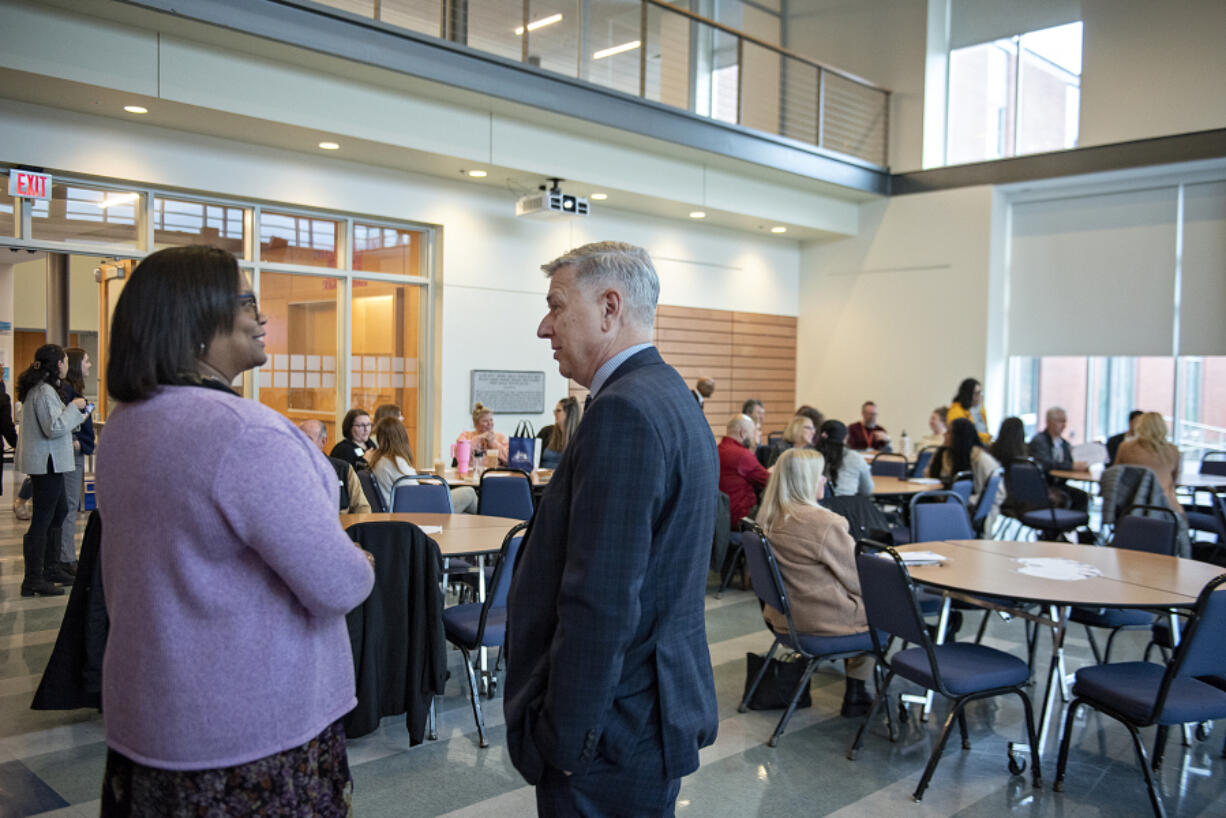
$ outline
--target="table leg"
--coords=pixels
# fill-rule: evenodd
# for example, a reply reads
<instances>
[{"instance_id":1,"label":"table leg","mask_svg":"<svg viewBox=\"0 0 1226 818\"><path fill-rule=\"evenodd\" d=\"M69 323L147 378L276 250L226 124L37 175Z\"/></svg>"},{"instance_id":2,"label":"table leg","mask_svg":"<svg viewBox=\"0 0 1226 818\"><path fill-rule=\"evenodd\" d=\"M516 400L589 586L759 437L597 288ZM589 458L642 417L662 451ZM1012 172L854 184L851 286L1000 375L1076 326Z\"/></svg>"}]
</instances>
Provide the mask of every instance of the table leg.
<instances>
[{"instance_id":1,"label":"table leg","mask_svg":"<svg viewBox=\"0 0 1226 818\"><path fill-rule=\"evenodd\" d=\"M1067 695L1064 689L1065 683L1063 676L1064 661L1063 644L1067 628L1067 620L1072 608L1068 606L1059 607L1049 605L1049 616L1055 624L1052 628L1052 654L1040 717L1039 744L1038 748L1039 756L1043 756L1048 736L1052 712L1055 710L1057 692Z\"/></svg>"},{"instance_id":2,"label":"table leg","mask_svg":"<svg viewBox=\"0 0 1226 818\"><path fill-rule=\"evenodd\" d=\"M479 649L479 683L480 691L483 695L487 695L490 688L490 674L488 670L488 659L486 647L482 646ZM486 556L482 554L477 557L477 591L478 601L481 605L485 602L487 593L485 576Z\"/></svg>"},{"instance_id":3,"label":"table leg","mask_svg":"<svg viewBox=\"0 0 1226 818\"><path fill-rule=\"evenodd\" d=\"M922 696L914 694L901 694L900 701L904 703L911 703L922 704L921 715L921 720L926 722L929 718L932 709L934 694L930 689ZM952 597L945 596L938 619L936 639L934 641L936 645L942 645L945 640L945 634L951 609Z\"/></svg>"},{"instance_id":4,"label":"table leg","mask_svg":"<svg viewBox=\"0 0 1226 818\"><path fill-rule=\"evenodd\" d=\"M1174 656L1181 640L1181 628L1178 616L1173 609L1168 614L1171 643L1171 655ZM1182 746L1187 747L1191 746L1192 742L1191 730L1188 724L1181 724L1182 742Z\"/></svg>"}]
</instances>

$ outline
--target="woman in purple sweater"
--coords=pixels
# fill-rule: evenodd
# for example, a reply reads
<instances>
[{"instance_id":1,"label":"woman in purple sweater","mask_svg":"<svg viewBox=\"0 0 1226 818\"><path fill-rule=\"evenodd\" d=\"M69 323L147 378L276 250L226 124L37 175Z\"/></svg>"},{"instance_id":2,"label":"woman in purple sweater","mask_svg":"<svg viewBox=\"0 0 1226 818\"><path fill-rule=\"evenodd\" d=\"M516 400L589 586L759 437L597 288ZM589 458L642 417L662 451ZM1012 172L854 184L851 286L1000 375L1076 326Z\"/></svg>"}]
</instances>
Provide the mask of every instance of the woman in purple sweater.
<instances>
[{"instance_id":1,"label":"woman in purple sweater","mask_svg":"<svg viewBox=\"0 0 1226 818\"><path fill-rule=\"evenodd\" d=\"M96 472L103 527L101 558L110 629L103 667L103 694L108 754L102 797L103 815L220 814L346 815L352 790L340 718L356 704L353 665L344 615L363 601L373 586L372 564L339 527L336 474L323 456L287 419L258 403L238 397L228 386L242 372L265 363L264 324L250 282L227 252L200 246L162 250L144 259L128 281L114 310L107 374L109 392L121 405L111 412L99 449Z\"/></svg>"}]
</instances>

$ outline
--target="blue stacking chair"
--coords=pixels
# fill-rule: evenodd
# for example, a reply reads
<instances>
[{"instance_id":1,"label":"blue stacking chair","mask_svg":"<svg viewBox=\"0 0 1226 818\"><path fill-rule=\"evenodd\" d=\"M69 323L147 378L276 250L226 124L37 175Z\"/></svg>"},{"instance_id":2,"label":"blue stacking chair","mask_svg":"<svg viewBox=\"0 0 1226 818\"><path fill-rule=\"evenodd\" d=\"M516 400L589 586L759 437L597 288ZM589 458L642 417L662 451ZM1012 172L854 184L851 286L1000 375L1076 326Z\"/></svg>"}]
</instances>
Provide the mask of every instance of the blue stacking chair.
<instances>
[{"instance_id":1,"label":"blue stacking chair","mask_svg":"<svg viewBox=\"0 0 1226 818\"><path fill-rule=\"evenodd\" d=\"M991 533L984 530L987 518L995 502L998 491L1003 479L1002 473L998 470L989 477L972 515L971 523L978 536L991 540Z\"/></svg>"},{"instance_id":2,"label":"blue stacking chair","mask_svg":"<svg viewBox=\"0 0 1226 818\"><path fill-rule=\"evenodd\" d=\"M970 504L970 498L973 491L974 483L973 474L968 471L954 473L950 485L950 490L960 497L965 507L969 508Z\"/></svg>"},{"instance_id":3,"label":"blue stacking chair","mask_svg":"<svg viewBox=\"0 0 1226 818\"><path fill-rule=\"evenodd\" d=\"M1202 456L1200 467L1200 474L1205 475L1209 475L1226 476L1226 451L1207 451Z\"/></svg>"},{"instance_id":4,"label":"blue stacking chair","mask_svg":"<svg viewBox=\"0 0 1226 818\"><path fill-rule=\"evenodd\" d=\"M384 503L382 496L375 483L373 477L368 469L364 468L356 471L360 483L364 494L371 508L372 512L381 513L388 511Z\"/></svg>"},{"instance_id":5,"label":"blue stacking chair","mask_svg":"<svg viewBox=\"0 0 1226 818\"><path fill-rule=\"evenodd\" d=\"M856 563L876 658L887 674L848 752L848 758L854 760L862 744L865 732L888 695L888 687L896 675L952 700L952 707L913 796L919 802L938 764L954 722L958 722L964 750L970 748L964 708L968 702L1010 693L1016 694L1023 703L1031 759L1033 787L1042 787L1033 705L1023 689L1031 677L1027 663L1007 653L985 646L969 643L934 645L926 630L906 566L895 549L864 539L856 545ZM880 632L915 645L889 656ZM1009 746L1009 770L1015 775L1025 771L1025 760L1018 758Z\"/></svg>"},{"instance_id":6,"label":"blue stacking chair","mask_svg":"<svg viewBox=\"0 0 1226 818\"><path fill-rule=\"evenodd\" d=\"M975 539L975 534L966 506L966 502L959 493L952 491L934 490L916 493L910 500L909 510L912 542L924 542L942 540L962 540Z\"/></svg>"},{"instance_id":7,"label":"blue stacking chair","mask_svg":"<svg viewBox=\"0 0 1226 818\"><path fill-rule=\"evenodd\" d=\"M534 512L530 477L521 470L505 468L486 469L481 476L478 514L524 520L530 519Z\"/></svg>"},{"instance_id":8,"label":"blue stacking chair","mask_svg":"<svg viewBox=\"0 0 1226 818\"><path fill-rule=\"evenodd\" d=\"M772 549L762 529L755 523L745 520L743 524L742 543L754 590L760 601L786 616L788 626L786 634L771 629L774 640L757 675L747 689L737 711L745 712L779 645L800 654L807 662L805 670L768 743L772 748L776 745L795 709L799 699L809 683L812 674L821 661L843 659L872 653L873 641L868 632L841 636L812 636L797 633L792 617L787 593Z\"/></svg>"},{"instance_id":9,"label":"blue stacking chair","mask_svg":"<svg viewBox=\"0 0 1226 818\"><path fill-rule=\"evenodd\" d=\"M1062 534L1087 524L1089 518L1086 512L1056 508L1051 502L1045 475L1037 463L1029 458L1017 458L1006 467L1005 480L1010 505L1016 518L1022 525L1040 532L1050 532Z\"/></svg>"},{"instance_id":10,"label":"blue stacking chair","mask_svg":"<svg viewBox=\"0 0 1226 818\"><path fill-rule=\"evenodd\" d=\"M912 477L923 477L935 454L941 447L928 446L920 450L914 463L911 468L910 473Z\"/></svg>"},{"instance_id":11,"label":"blue stacking chair","mask_svg":"<svg viewBox=\"0 0 1226 818\"><path fill-rule=\"evenodd\" d=\"M496 647L500 649L499 662L505 639L507 611L506 603L515 563L522 540L522 533L529 524L525 522L512 527L505 536L499 552L499 558L484 602L456 605L445 609L442 614L446 639L462 651L469 687L472 706L479 737L479 746L483 748L488 746L472 654L482 647Z\"/></svg>"},{"instance_id":12,"label":"blue stacking chair","mask_svg":"<svg viewBox=\"0 0 1226 818\"><path fill-rule=\"evenodd\" d=\"M1167 506L1135 505L1128 507L1117 520L1110 547L1174 556L1177 544L1178 522L1175 512ZM1149 629L1155 623L1153 614L1142 610L1128 609L1073 607L1070 613L1070 621L1083 625L1096 662L1100 664L1109 663L1114 640L1120 631L1127 630ZM1101 654L1091 628L1108 628L1110 632L1105 649ZM1135 512L1148 513L1156 516L1141 516Z\"/></svg>"},{"instance_id":13,"label":"blue stacking chair","mask_svg":"<svg viewBox=\"0 0 1226 818\"><path fill-rule=\"evenodd\" d=\"M1128 727L1146 783L1154 815L1166 815L1139 732L1140 727L1157 726L1153 769L1160 768L1162 749L1170 726L1226 718L1226 692L1197 678L1226 675L1226 651L1222 651L1222 635L1226 630L1226 590L1219 590L1226 578L1225 573L1210 581L1201 592L1185 632L1171 662L1165 665L1141 661L1089 666L1076 670L1073 695L1063 727L1055 785L1055 791L1062 791L1073 724L1079 707L1088 705Z\"/></svg>"},{"instance_id":14,"label":"blue stacking chair","mask_svg":"<svg viewBox=\"0 0 1226 818\"><path fill-rule=\"evenodd\" d=\"M392 513L454 513L448 484L442 478L427 474L416 474L399 477L392 485Z\"/></svg>"},{"instance_id":15,"label":"blue stacking chair","mask_svg":"<svg viewBox=\"0 0 1226 818\"><path fill-rule=\"evenodd\" d=\"M905 456L899 453L883 452L876 455L871 462L870 469L872 475L879 476L887 476L905 479L908 475L908 464Z\"/></svg>"}]
</instances>

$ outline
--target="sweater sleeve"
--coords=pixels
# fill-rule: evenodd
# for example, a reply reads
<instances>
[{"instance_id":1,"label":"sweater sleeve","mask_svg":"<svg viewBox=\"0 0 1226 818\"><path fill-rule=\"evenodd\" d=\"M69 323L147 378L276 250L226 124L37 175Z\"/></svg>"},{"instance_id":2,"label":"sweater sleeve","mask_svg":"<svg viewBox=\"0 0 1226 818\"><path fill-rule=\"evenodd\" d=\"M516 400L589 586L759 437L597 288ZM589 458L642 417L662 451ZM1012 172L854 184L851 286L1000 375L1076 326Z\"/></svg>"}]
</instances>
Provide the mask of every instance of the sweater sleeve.
<instances>
[{"instance_id":1,"label":"sweater sleeve","mask_svg":"<svg viewBox=\"0 0 1226 818\"><path fill-rule=\"evenodd\" d=\"M336 512L336 496L328 491L335 483L335 474L322 458L312 455L303 436L290 434L290 430L261 425L247 428L230 442L214 476L213 495L221 514L240 540L263 560L311 614L321 616L344 614L363 602L373 587L374 573L363 554L341 528Z\"/></svg>"},{"instance_id":2,"label":"sweater sleeve","mask_svg":"<svg viewBox=\"0 0 1226 818\"><path fill-rule=\"evenodd\" d=\"M848 452L845 456L854 456L857 460L858 479L857 494L863 496L872 496L875 488L870 467L865 459L857 454Z\"/></svg>"},{"instance_id":3,"label":"sweater sleeve","mask_svg":"<svg viewBox=\"0 0 1226 818\"><path fill-rule=\"evenodd\" d=\"M850 534L849 524L846 519L841 517L836 521L828 526L820 544L820 560L840 585L857 596L861 594L859 579L854 559L855 544Z\"/></svg>"},{"instance_id":4,"label":"sweater sleeve","mask_svg":"<svg viewBox=\"0 0 1226 818\"><path fill-rule=\"evenodd\" d=\"M30 395L34 418L44 438L53 439L69 434L83 422L86 416L72 404L64 404L53 389L40 387Z\"/></svg>"}]
</instances>

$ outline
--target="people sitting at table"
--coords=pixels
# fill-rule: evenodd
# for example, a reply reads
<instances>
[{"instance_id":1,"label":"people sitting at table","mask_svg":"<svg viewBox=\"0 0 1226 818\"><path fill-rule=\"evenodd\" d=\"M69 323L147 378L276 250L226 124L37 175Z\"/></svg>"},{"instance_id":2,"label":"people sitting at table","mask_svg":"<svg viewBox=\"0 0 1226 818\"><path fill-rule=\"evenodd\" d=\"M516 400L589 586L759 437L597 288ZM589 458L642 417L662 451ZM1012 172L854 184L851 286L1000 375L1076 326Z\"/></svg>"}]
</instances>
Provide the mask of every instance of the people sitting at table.
<instances>
[{"instance_id":1,"label":"people sitting at table","mask_svg":"<svg viewBox=\"0 0 1226 818\"><path fill-rule=\"evenodd\" d=\"M868 449L879 451L891 451L890 444L890 438L885 428L877 424L878 410L874 401L866 401L861 407L861 420L854 423L847 427L847 445L850 449L861 451Z\"/></svg>"},{"instance_id":2,"label":"people sitting at table","mask_svg":"<svg viewBox=\"0 0 1226 818\"><path fill-rule=\"evenodd\" d=\"M770 473L759 463L754 454L756 429L752 419L744 415L734 415L727 424L726 431L717 448L720 465L718 489L729 497L731 529L737 531L741 519L749 515L758 502L757 492L764 488L770 478Z\"/></svg>"},{"instance_id":3,"label":"people sitting at table","mask_svg":"<svg viewBox=\"0 0 1226 818\"><path fill-rule=\"evenodd\" d=\"M335 444L328 455L344 460L356 470L368 468L368 462L362 456L375 446L370 440L373 424L371 418L365 410L358 408L352 408L345 415L341 424L342 439Z\"/></svg>"},{"instance_id":4,"label":"people sitting at table","mask_svg":"<svg viewBox=\"0 0 1226 818\"><path fill-rule=\"evenodd\" d=\"M581 412L578 400L571 395L560 400L556 405L554 411L555 423L544 428L539 436L542 440L542 449L539 464L542 469L555 469L561 461L562 454L578 428Z\"/></svg>"},{"instance_id":5,"label":"people sitting at table","mask_svg":"<svg viewBox=\"0 0 1226 818\"><path fill-rule=\"evenodd\" d=\"M754 398L750 398L745 400L742 406L741 413L752 420L756 429L755 445L763 440L763 434L766 411L763 403L760 399Z\"/></svg>"},{"instance_id":6,"label":"people sitting at table","mask_svg":"<svg viewBox=\"0 0 1226 818\"><path fill-rule=\"evenodd\" d=\"M846 518L816 504L823 491L825 460L819 452L793 448L781 454L764 493L756 519L770 540L790 602L792 619L798 634L816 636L840 636L866 632L868 626L854 558L854 543ZM845 717L863 717L872 701L864 683L872 676L873 659L866 656L845 660L846 683L841 715ZM765 606L762 613L770 628L778 633L788 633L787 617L770 606Z\"/></svg>"},{"instance_id":7,"label":"people sitting at table","mask_svg":"<svg viewBox=\"0 0 1226 818\"><path fill-rule=\"evenodd\" d=\"M466 440L471 443L473 458L483 458L487 451L497 450L500 465L507 465L509 455L509 441L506 435L495 431L493 411L478 401L474 406L472 416L473 429L462 431L455 441L458 443Z\"/></svg>"},{"instance_id":8,"label":"people sitting at table","mask_svg":"<svg viewBox=\"0 0 1226 818\"><path fill-rule=\"evenodd\" d=\"M1006 466L1016 459L1029 457L1025 436L1025 429L1022 419L1015 417L1007 417L1001 423L996 437L989 448L989 452L1002 466Z\"/></svg>"},{"instance_id":9,"label":"people sitting at table","mask_svg":"<svg viewBox=\"0 0 1226 818\"><path fill-rule=\"evenodd\" d=\"M873 495L874 486L870 466L861 454L852 450L845 444L848 434L848 427L840 421L832 419L823 423L817 443L817 450L823 455L825 466L825 475L835 496Z\"/></svg>"},{"instance_id":10,"label":"people sitting at table","mask_svg":"<svg viewBox=\"0 0 1226 818\"><path fill-rule=\"evenodd\" d=\"M398 479L417 473L407 432L402 422L393 417L386 417L376 426L375 435L377 446L366 455L374 480L387 509L393 509L393 487ZM463 486L450 489L453 513L476 513L478 502L477 494L472 487ZM407 484L416 484L416 481L406 481Z\"/></svg>"},{"instance_id":11,"label":"people sitting at table","mask_svg":"<svg viewBox=\"0 0 1226 818\"><path fill-rule=\"evenodd\" d=\"M1141 410L1134 410L1129 413L1128 420L1129 426L1128 431L1119 433L1108 438L1106 444L1108 456L1106 466L1114 465L1119 447L1126 439L1131 439L1135 436L1137 419L1146 414Z\"/></svg>"},{"instance_id":12,"label":"people sitting at table","mask_svg":"<svg viewBox=\"0 0 1226 818\"><path fill-rule=\"evenodd\" d=\"M948 486L954 476L962 472L970 472L974 481L970 498L970 508L976 507L990 477L1000 469L1000 464L985 448L974 425L967 418L958 418L950 425L945 446L935 454L927 470L927 476L941 479ZM985 523L985 531L991 531L1005 494L1003 483L998 487Z\"/></svg>"},{"instance_id":13,"label":"people sitting at table","mask_svg":"<svg viewBox=\"0 0 1226 818\"><path fill-rule=\"evenodd\" d=\"M1052 407L1047 410L1045 428L1031 439L1028 445L1028 453L1048 475L1048 480L1054 494L1062 500L1061 505L1080 511L1088 510L1089 497L1086 492L1067 485L1064 479L1050 477L1050 471L1055 470L1083 471L1087 469L1087 463L1073 460L1071 446L1062 436L1067 424L1067 414L1062 407Z\"/></svg>"},{"instance_id":14,"label":"people sitting at table","mask_svg":"<svg viewBox=\"0 0 1226 818\"><path fill-rule=\"evenodd\" d=\"M784 450L792 449L810 449L814 448L818 427L809 416L797 414L789 422L783 433L781 446L772 445L768 463L772 467Z\"/></svg>"},{"instance_id":15,"label":"people sitting at table","mask_svg":"<svg viewBox=\"0 0 1226 818\"><path fill-rule=\"evenodd\" d=\"M1131 425L1133 436L1120 444L1113 465L1134 465L1148 467L1155 473L1171 508L1182 515L1183 509L1175 492L1175 487L1181 468L1181 454L1176 446L1167 441L1168 429L1162 415L1156 412L1143 412Z\"/></svg>"},{"instance_id":16,"label":"people sitting at table","mask_svg":"<svg viewBox=\"0 0 1226 818\"><path fill-rule=\"evenodd\" d=\"M934 409L930 414L928 424L930 433L921 437L918 442L918 451L927 448L945 446L948 406L941 406Z\"/></svg>"},{"instance_id":17,"label":"people sitting at table","mask_svg":"<svg viewBox=\"0 0 1226 818\"><path fill-rule=\"evenodd\" d=\"M326 455L327 431L325 424L317 419L307 419L298 425L299 430L324 453L337 475L339 499L338 504L341 513L371 513L371 507L363 491L360 481L354 468L342 459Z\"/></svg>"},{"instance_id":18,"label":"people sitting at table","mask_svg":"<svg viewBox=\"0 0 1226 818\"><path fill-rule=\"evenodd\" d=\"M957 393L952 400L947 412L946 423L951 425L957 418L965 418L972 422L982 442L987 445L992 439L982 401L982 388L980 382L973 378L966 378L960 383Z\"/></svg>"}]
</instances>

